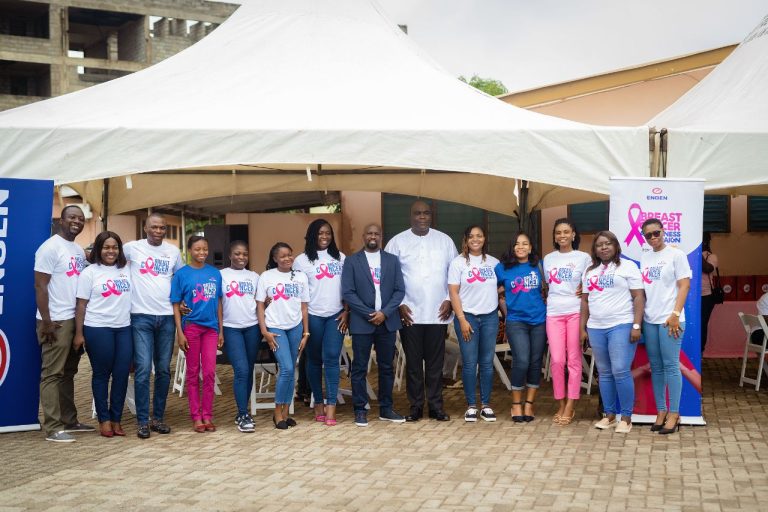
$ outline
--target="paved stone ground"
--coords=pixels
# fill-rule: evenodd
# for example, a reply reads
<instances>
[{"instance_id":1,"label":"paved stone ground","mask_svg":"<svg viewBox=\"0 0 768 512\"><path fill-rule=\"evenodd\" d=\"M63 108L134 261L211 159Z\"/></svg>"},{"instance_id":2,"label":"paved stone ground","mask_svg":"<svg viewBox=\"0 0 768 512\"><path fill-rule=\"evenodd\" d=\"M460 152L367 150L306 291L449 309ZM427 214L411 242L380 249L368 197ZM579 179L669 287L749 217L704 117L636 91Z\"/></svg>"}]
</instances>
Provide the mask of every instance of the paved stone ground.
<instances>
[{"instance_id":1,"label":"paved stone ground","mask_svg":"<svg viewBox=\"0 0 768 512\"><path fill-rule=\"evenodd\" d=\"M592 429L598 399L593 395L580 401L576 421L566 428L553 425L550 419L555 409L549 384L543 386L535 422L515 425L508 419L510 399L497 380L494 400L500 422L467 424L461 418L464 408L462 390L446 390L446 409L455 418L446 424L433 421L396 425L374 419L366 430L354 426L351 405L339 406L339 426L331 428L312 423L310 410L300 405L296 415L300 425L285 432L273 429L268 412L257 415L257 433L240 434L233 423L234 409L229 368L219 367L224 394L216 400L218 432L202 434L192 432L186 413L186 398L169 397L167 419L175 432L143 441L134 437L135 421L128 412L123 420L129 437L105 439L95 434L79 434L76 444L45 443L42 432L0 434L0 510L252 510L269 511L306 510L351 511L471 510L482 511L531 510L767 510L768 502L768 392L738 388L739 360L707 360L704 367L706 427L684 427L679 434L659 436L638 425L627 436ZM89 367L84 357L76 382L79 410L90 411ZM403 412L407 409L404 391L395 395L396 408Z\"/></svg>"}]
</instances>

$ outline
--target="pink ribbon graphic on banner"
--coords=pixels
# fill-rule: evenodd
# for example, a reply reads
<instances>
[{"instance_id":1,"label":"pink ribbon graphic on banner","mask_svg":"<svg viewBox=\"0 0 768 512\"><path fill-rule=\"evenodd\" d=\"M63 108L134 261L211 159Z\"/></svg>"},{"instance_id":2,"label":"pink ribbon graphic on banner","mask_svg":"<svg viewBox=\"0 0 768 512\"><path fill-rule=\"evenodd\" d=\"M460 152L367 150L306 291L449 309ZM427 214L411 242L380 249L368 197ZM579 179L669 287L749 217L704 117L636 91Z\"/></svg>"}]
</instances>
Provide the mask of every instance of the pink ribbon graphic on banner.
<instances>
[{"instance_id":1,"label":"pink ribbon graphic on banner","mask_svg":"<svg viewBox=\"0 0 768 512\"><path fill-rule=\"evenodd\" d=\"M335 277L329 272L327 264L320 264L319 266L320 272L315 276L317 280L323 279L325 277L331 278Z\"/></svg>"},{"instance_id":2,"label":"pink ribbon graphic on banner","mask_svg":"<svg viewBox=\"0 0 768 512\"><path fill-rule=\"evenodd\" d=\"M289 297L285 295L285 287L282 283L278 283L275 287L275 293L273 296L273 300L276 301L280 299L289 300Z\"/></svg>"},{"instance_id":3,"label":"pink ribbon graphic on banner","mask_svg":"<svg viewBox=\"0 0 768 512\"><path fill-rule=\"evenodd\" d=\"M81 274L78 270L76 261L74 257L70 257L70 270L66 272L66 275L70 277L73 276L78 276Z\"/></svg>"},{"instance_id":4,"label":"pink ribbon graphic on banner","mask_svg":"<svg viewBox=\"0 0 768 512\"><path fill-rule=\"evenodd\" d=\"M628 218L630 226L630 230L624 242L628 247L634 237L636 239L641 246L645 243L641 229L642 223L641 215L643 211L641 207L638 203L633 203L628 210ZM633 217L632 210L637 209L637 214Z\"/></svg>"},{"instance_id":5,"label":"pink ribbon graphic on banner","mask_svg":"<svg viewBox=\"0 0 768 512\"><path fill-rule=\"evenodd\" d=\"M148 257L145 262L144 264L144 268L141 268L140 271L141 274L145 274L148 273L153 276L158 276L158 273L154 271L154 261L152 257Z\"/></svg>"},{"instance_id":6,"label":"pink ribbon graphic on banner","mask_svg":"<svg viewBox=\"0 0 768 512\"><path fill-rule=\"evenodd\" d=\"M649 279L649 275L650 269L646 267L641 274L643 283L652 284L652 280Z\"/></svg>"},{"instance_id":7,"label":"pink ribbon graphic on banner","mask_svg":"<svg viewBox=\"0 0 768 512\"><path fill-rule=\"evenodd\" d=\"M598 286L599 276L592 276L589 280L588 291L603 291L604 289L605 288Z\"/></svg>"},{"instance_id":8,"label":"pink ribbon graphic on banner","mask_svg":"<svg viewBox=\"0 0 768 512\"><path fill-rule=\"evenodd\" d=\"M376 278L376 273L374 268L370 268L369 266L370 273L371 271L371 276L374 283L375 284L380 284L380 280Z\"/></svg>"},{"instance_id":9,"label":"pink ribbon graphic on banner","mask_svg":"<svg viewBox=\"0 0 768 512\"><path fill-rule=\"evenodd\" d=\"M522 277L516 277L514 283L514 288L511 289L511 293L518 294L516 293L525 292L529 291L525 288L525 286L524 281Z\"/></svg>"},{"instance_id":10,"label":"pink ribbon graphic on banner","mask_svg":"<svg viewBox=\"0 0 768 512\"><path fill-rule=\"evenodd\" d=\"M471 270L472 277L471 277L467 279L467 283L472 283L476 281L480 282L481 283L486 281L486 278L483 278L480 274L479 270L475 267L474 266Z\"/></svg>"},{"instance_id":11,"label":"pink ribbon graphic on banner","mask_svg":"<svg viewBox=\"0 0 768 512\"><path fill-rule=\"evenodd\" d=\"M557 277L558 275L558 268L554 268L550 270L549 274L550 282L553 283L557 284L561 284L563 282Z\"/></svg>"},{"instance_id":12,"label":"pink ribbon graphic on banner","mask_svg":"<svg viewBox=\"0 0 768 512\"><path fill-rule=\"evenodd\" d=\"M101 293L103 297L107 297L111 295L115 295L119 296L122 292L119 291L112 280L107 280L105 284L107 291Z\"/></svg>"},{"instance_id":13,"label":"pink ribbon graphic on banner","mask_svg":"<svg viewBox=\"0 0 768 512\"><path fill-rule=\"evenodd\" d=\"M236 295L240 297L244 296L244 293L239 291L239 285L237 281L232 281L230 284L230 291L226 292L226 297L228 298L234 296L232 295Z\"/></svg>"},{"instance_id":14,"label":"pink ribbon graphic on banner","mask_svg":"<svg viewBox=\"0 0 768 512\"><path fill-rule=\"evenodd\" d=\"M199 301L207 302L208 300L204 293L204 289L202 285L201 284L197 284L193 293L193 298L192 302L194 303L201 302Z\"/></svg>"}]
</instances>

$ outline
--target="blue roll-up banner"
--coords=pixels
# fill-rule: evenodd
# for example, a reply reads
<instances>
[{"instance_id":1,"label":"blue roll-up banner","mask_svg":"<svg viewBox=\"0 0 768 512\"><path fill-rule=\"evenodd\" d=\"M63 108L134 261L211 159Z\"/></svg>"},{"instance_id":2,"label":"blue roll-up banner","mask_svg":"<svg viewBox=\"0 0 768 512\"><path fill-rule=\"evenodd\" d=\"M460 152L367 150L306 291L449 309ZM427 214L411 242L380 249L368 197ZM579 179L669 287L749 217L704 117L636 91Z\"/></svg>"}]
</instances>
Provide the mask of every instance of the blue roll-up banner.
<instances>
[{"instance_id":1,"label":"blue roll-up banner","mask_svg":"<svg viewBox=\"0 0 768 512\"><path fill-rule=\"evenodd\" d=\"M53 197L53 181L0 178L0 432L39 430L39 390L41 355L35 332L34 254L39 246L51 235L51 208Z\"/></svg>"},{"instance_id":2,"label":"blue roll-up banner","mask_svg":"<svg viewBox=\"0 0 768 512\"><path fill-rule=\"evenodd\" d=\"M683 387L680 408L681 422L686 424L703 425L701 389L702 390L700 329L701 313L701 247L703 223L704 182L700 180L684 180L644 178L612 178L610 184L610 230L618 237L622 250L622 256L639 265L641 253L652 250L643 237L641 227L643 221L649 218L657 218L664 224L665 243L683 250L687 256L692 272L691 286L685 305L685 326L680 357L680 365L683 378ZM639 346L632 366L635 383L635 401L632 420L639 423L654 422L657 414L653 393L647 354L643 342Z\"/></svg>"}]
</instances>

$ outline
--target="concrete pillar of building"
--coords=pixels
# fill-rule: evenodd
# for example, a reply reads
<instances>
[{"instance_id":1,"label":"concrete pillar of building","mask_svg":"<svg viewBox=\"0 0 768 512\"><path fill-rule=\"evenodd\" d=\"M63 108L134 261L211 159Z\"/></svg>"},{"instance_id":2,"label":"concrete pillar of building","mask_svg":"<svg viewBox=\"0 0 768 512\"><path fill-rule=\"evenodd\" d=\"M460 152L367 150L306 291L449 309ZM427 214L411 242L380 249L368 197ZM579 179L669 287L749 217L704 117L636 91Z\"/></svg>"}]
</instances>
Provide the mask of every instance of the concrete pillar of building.
<instances>
[{"instance_id":1,"label":"concrete pillar of building","mask_svg":"<svg viewBox=\"0 0 768 512\"><path fill-rule=\"evenodd\" d=\"M170 24L167 18L164 17L159 20L155 22L153 26L154 36L157 38L165 37L169 34Z\"/></svg>"},{"instance_id":2,"label":"concrete pillar of building","mask_svg":"<svg viewBox=\"0 0 768 512\"><path fill-rule=\"evenodd\" d=\"M172 23L172 29L171 31L173 35L182 37L186 37L187 33L187 20L175 18Z\"/></svg>"},{"instance_id":3,"label":"concrete pillar of building","mask_svg":"<svg viewBox=\"0 0 768 512\"><path fill-rule=\"evenodd\" d=\"M114 31L107 36L107 57L109 61L115 61L115 62L119 60L118 47L118 33Z\"/></svg>"},{"instance_id":4,"label":"concrete pillar of building","mask_svg":"<svg viewBox=\"0 0 768 512\"><path fill-rule=\"evenodd\" d=\"M190 34L191 38L195 41L199 41L206 35L205 24L204 22L195 22L190 28Z\"/></svg>"}]
</instances>

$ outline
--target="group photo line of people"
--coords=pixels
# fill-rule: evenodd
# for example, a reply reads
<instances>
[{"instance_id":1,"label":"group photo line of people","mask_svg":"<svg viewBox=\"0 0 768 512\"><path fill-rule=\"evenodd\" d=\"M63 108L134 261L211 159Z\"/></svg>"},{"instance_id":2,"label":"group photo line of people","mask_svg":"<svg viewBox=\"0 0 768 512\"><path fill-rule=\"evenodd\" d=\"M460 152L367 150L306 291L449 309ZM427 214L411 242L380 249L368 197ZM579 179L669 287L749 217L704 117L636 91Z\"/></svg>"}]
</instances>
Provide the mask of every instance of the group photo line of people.
<instances>
[{"instance_id":1,"label":"group photo line of people","mask_svg":"<svg viewBox=\"0 0 768 512\"><path fill-rule=\"evenodd\" d=\"M442 378L449 322L453 324L461 354L461 379L467 405L462 418L469 423L498 420L492 396L496 343L507 341L511 355L509 419L516 423L534 422L545 351L548 347L554 398L558 407L551 420L564 428L574 420L581 391L583 349L592 347L604 415L593 427L628 434L632 429L631 415L636 399L632 363L641 338L647 352L657 418L649 430L665 435L679 430L682 381L680 358L682 335L686 327L684 307L692 275L685 253L664 241L664 227L660 219L647 218L640 229L650 249L643 253L639 267L621 256L621 244L610 230L595 233L589 252L581 252L578 227L568 218L556 219L552 228L552 251L540 258L529 234L517 232L499 259L488 253L488 238L483 226L467 226L458 252L451 237L433 228L430 204L417 199L410 208L410 228L392 237L384 248L382 226L372 222L363 229L362 250L347 256L339 250L331 224L322 218L309 223L302 253L281 241L271 247L261 274L250 270L248 243L236 240L229 247L230 266L220 270L208 263L208 239L195 234L186 241L188 263L177 247L165 241L167 226L162 214L151 213L143 225L146 238L124 244L118 234L107 230L96 236L89 258L75 241L86 221L77 205L63 208L56 233L37 250L34 266L38 339L42 355L40 398L47 441L75 442L74 433L96 431L95 427L80 422L74 400L74 379L83 352L92 366L92 394L101 437L126 436L121 423L129 377L133 369L138 438L171 433L165 414L174 344L185 354L187 392L192 430L201 433L215 431L214 406L217 350L225 353L232 367L237 429L248 434L256 429L248 407L259 350L266 344L276 361L273 428L284 430L298 426L288 409L295 396L297 362L302 354L307 360L301 369L311 391L314 422L335 427L344 337L351 336L352 354L350 373L355 426L368 427L370 407L367 390L369 359L376 350L378 420L400 423L420 421L425 416L440 422L451 420L443 401ZM405 356L406 391L409 409L401 414L392 406L397 333ZM717 260L705 252L710 273Z\"/></svg>"}]
</instances>

